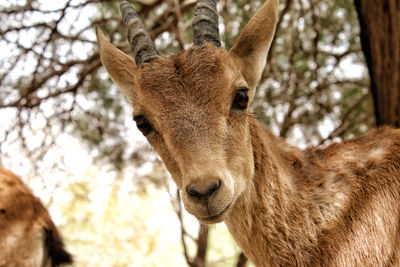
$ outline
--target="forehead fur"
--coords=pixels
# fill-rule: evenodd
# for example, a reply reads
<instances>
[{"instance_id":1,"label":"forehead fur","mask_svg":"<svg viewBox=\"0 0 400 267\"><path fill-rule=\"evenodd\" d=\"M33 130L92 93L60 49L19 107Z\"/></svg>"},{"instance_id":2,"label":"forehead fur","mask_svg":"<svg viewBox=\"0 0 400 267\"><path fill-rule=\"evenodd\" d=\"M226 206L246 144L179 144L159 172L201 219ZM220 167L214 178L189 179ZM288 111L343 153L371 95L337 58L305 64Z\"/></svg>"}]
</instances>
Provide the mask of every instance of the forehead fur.
<instances>
[{"instance_id":1,"label":"forehead fur","mask_svg":"<svg viewBox=\"0 0 400 267\"><path fill-rule=\"evenodd\" d=\"M213 108L219 108L216 106L224 106L226 97L231 84L231 77L228 65L229 59L227 52L221 48L217 48L209 44L206 44L200 47L193 47L176 55L169 57L160 57L153 62L142 64L137 77L137 104L145 108L146 105L156 105L160 112L171 112L171 106L177 107L191 103L203 106L213 101Z\"/></svg>"}]
</instances>

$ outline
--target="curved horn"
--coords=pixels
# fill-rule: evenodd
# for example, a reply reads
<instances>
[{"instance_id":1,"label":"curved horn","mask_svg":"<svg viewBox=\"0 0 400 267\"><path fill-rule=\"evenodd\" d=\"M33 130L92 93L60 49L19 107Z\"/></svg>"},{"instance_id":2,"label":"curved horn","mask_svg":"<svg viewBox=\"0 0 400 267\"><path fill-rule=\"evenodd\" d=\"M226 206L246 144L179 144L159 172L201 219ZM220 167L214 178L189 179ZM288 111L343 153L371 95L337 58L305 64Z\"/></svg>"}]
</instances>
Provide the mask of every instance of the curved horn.
<instances>
[{"instance_id":1,"label":"curved horn","mask_svg":"<svg viewBox=\"0 0 400 267\"><path fill-rule=\"evenodd\" d=\"M218 47L222 46L219 37L218 20L218 15L216 5L216 0L198 0L194 9L194 19L192 24L194 32L193 42L196 46L200 46L204 43L209 42L213 44Z\"/></svg>"},{"instance_id":2,"label":"curved horn","mask_svg":"<svg viewBox=\"0 0 400 267\"><path fill-rule=\"evenodd\" d=\"M125 0L120 3L120 10L122 15L123 25L126 30L129 43L137 66L144 62L149 62L157 58L159 54L156 48L139 17L135 9Z\"/></svg>"}]
</instances>

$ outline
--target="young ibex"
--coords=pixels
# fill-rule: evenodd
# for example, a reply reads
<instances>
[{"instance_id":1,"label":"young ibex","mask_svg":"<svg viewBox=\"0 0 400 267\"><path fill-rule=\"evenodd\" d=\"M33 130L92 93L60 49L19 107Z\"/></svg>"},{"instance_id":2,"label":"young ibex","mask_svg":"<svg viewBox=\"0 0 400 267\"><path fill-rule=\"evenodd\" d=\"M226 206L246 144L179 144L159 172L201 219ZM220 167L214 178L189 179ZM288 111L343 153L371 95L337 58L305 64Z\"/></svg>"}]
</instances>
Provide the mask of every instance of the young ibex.
<instances>
[{"instance_id":1,"label":"young ibex","mask_svg":"<svg viewBox=\"0 0 400 267\"><path fill-rule=\"evenodd\" d=\"M72 263L72 257L65 249L60 235L49 214L38 198L36 198L18 176L4 169L0 168L0 267L45 267L58 266L65 263Z\"/></svg>"},{"instance_id":2,"label":"young ibex","mask_svg":"<svg viewBox=\"0 0 400 267\"><path fill-rule=\"evenodd\" d=\"M228 52L220 47L216 7L216 0L199 0L194 11L194 46L176 55L165 57L160 56L134 9L125 0L121 5L123 21L133 53L134 60L116 48L106 40L101 31L97 30L101 60L112 78L122 89L134 108L133 117L138 127L161 157L181 191L183 201L187 211L197 217L201 223L209 224L224 221L234 238L247 256L258 266L399 266L400 236L400 132L387 128L373 131L356 139L339 144L334 144L324 149L312 148L302 151L289 145L262 127L249 110L249 106L254 97L257 83L264 69L267 54L274 35L277 20L278 0L268 0L247 24L233 48Z\"/></svg>"}]
</instances>

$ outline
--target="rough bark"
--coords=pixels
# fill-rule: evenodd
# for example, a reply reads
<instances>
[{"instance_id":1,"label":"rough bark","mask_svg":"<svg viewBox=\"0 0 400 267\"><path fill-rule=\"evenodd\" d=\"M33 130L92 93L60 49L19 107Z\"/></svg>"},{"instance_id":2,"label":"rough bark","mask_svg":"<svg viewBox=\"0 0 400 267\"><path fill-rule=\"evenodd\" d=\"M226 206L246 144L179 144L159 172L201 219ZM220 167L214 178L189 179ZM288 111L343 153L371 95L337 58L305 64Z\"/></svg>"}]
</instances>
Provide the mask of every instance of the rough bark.
<instances>
[{"instance_id":1,"label":"rough bark","mask_svg":"<svg viewBox=\"0 0 400 267\"><path fill-rule=\"evenodd\" d=\"M400 127L400 0L385 0L381 1L371 0L354 0L360 24L361 32L361 41L367 64L370 76L371 90L373 96L377 126L386 125L391 125L396 127Z\"/></svg>"}]
</instances>

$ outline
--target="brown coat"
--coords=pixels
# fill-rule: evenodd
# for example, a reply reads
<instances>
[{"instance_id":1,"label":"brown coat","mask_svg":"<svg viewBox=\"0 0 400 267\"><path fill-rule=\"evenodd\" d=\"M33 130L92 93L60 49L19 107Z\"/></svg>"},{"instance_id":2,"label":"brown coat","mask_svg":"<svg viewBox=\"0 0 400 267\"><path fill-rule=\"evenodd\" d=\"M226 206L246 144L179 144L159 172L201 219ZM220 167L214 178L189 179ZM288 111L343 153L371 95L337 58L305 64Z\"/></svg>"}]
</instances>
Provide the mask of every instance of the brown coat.
<instances>
[{"instance_id":1,"label":"brown coat","mask_svg":"<svg viewBox=\"0 0 400 267\"><path fill-rule=\"evenodd\" d=\"M0 267L44 267L57 266L63 263L72 263L71 255L65 251L61 237L48 212L42 204L39 199L35 197L19 177L7 170L0 168Z\"/></svg>"},{"instance_id":2,"label":"brown coat","mask_svg":"<svg viewBox=\"0 0 400 267\"><path fill-rule=\"evenodd\" d=\"M248 257L258 266L399 266L399 227L400 131L388 128L376 130L356 139L324 148L312 148L302 151L291 146L262 127L249 110L249 106L254 97L257 83L262 73L277 21L278 0L268 0L253 17L244 29L233 48L228 52L209 43L192 47L176 55L166 57L150 54L152 59L137 66L135 61L108 42L98 28L97 33L101 59L110 76L121 88L134 108L134 118L139 128L162 159L180 189L186 210L198 218L201 223L225 222L236 241ZM137 18L132 15L124 24L140 26ZM151 43L137 48L144 53ZM144 40L144 35L140 31L135 34ZM129 6L125 3L125 13L129 13ZM142 54L137 53L135 57L141 59Z\"/></svg>"}]
</instances>

